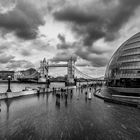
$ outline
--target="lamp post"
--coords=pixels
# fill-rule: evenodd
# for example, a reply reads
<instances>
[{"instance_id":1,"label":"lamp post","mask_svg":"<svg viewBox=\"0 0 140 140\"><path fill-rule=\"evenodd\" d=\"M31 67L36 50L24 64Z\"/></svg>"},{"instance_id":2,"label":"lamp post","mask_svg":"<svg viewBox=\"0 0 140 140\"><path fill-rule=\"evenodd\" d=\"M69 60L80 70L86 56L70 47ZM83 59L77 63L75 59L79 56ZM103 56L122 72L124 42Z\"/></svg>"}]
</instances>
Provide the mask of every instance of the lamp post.
<instances>
[{"instance_id":1,"label":"lamp post","mask_svg":"<svg viewBox=\"0 0 140 140\"><path fill-rule=\"evenodd\" d=\"M8 87L7 92L11 92L10 85L11 76L8 76Z\"/></svg>"},{"instance_id":2,"label":"lamp post","mask_svg":"<svg viewBox=\"0 0 140 140\"><path fill-rule=\"evenodd\" d=\"M74 81L76 87L77 85L77 78L78 77L74 78Z\"/></svg>"},{"instance_id":3,"label":"lamp post","mask_svg":"<svg viewBox=\"0 0 140 140\"><path fill-rule=\"evenodd\" d=\"M46 79L46 83L47 93L48 93L49 86L50 84L50 80L48 76Z\"/></svg>"},{"instance_id":4,"label":"lamp post","mask_svg":"<svg viewBox=\"0 0 140 140\"><path fill-rule=\"evenodd\" d=\"M47 88L49 88L50 84L50 80L51 79L47 78Z\"/></svg>"}]
</instances>

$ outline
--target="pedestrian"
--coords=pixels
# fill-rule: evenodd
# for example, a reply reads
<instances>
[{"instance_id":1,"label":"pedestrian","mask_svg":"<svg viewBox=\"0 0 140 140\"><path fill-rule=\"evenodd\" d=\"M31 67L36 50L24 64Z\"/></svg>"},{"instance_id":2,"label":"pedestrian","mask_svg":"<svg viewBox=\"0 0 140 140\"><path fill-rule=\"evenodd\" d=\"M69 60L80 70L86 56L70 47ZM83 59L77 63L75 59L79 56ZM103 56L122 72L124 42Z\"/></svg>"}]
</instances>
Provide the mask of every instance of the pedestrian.
<instances>
[{"instance_id":1,"label":"pedestrian","mask_svg":"<svg viewBox=\"0 0 140 140\"><path fill-rule=\"evenodd\" d=\"M87 98L87 92L86 90L85 95Z\"/></svg>"},{"instance_id":2,"label":"pedestrian","mask_svg":"<svg viewBox=\"0 0 140 140\"><path fill-rule=\"evenodd\" d=\"M90 90L88 93L88 98L90 101L92 97L91 94L92 96L91 91L91 87Z\"/></svg>"}]
</instances>

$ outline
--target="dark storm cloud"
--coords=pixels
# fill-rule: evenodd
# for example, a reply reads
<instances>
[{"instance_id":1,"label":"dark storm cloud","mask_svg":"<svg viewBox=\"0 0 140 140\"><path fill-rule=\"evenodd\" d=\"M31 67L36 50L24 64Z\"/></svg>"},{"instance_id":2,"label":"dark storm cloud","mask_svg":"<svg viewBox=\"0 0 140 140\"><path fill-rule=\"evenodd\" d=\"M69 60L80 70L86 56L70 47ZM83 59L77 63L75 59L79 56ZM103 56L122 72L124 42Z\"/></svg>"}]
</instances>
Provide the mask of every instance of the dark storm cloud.
<instances>
[{"instance_id":1,"label":"dark storm cloud","mask_svg":"<svg viewBox=\"0 0 140 140\"><path fill-rule=\"evenodd\" d=\"M100 7L94 7L94 3L88 3L94 8L88 8L85 6L81 7L77 5L72 5L63 7L59 10L54 12L54 14L53 14L56 20L63 21L69 23L70 23L72 30L78 34L76 35L82 36L84 45L91 46L93 42L101 38L105 38L106 41L112 41L117 37L118 33L118 32L125 23L127 23L130 18L134 13L136 8L140 5L140 1L138 0L120 0L116 1L112 0L98 0L98 3L100 3L104 6L103 7L102 9L101 5L95 5ZM108 7L107 9L107 6L112 6L108 4L110 4L114 2L118 2L118 4L111 5L113 6L111 7L113 8ZM106 8L106 9L104 8L105 6Z\"/></svg>"},{"instance_id":2,"label":"dark storm cloud","mask_svg":"<svg viewBox=\"0 0 140 140\"><path fill-rule=\"evenodd\" d=\"M61 42L57 44L57 49L63 50L72 49L76 48L77 44L76 42L67 42L65 36L61 34L58 34L58 38L60 41Z\"/></svg>"},{"instance_id":3,"label":"dark storm cloud","mask_svg":"<svg viewBox=\"0 0 140 140\"><path fill-rule=\"evenodd\" d=\"M93 65L91 66L98 67L102 67L106 66L107 62L108 64L108 59L105 57L101 57L103 56L100 57L96 57L92 58L91 64Z\"/></svg>"},{"instance_id":4,"label":"dark storm cloud","mask_svg":"<svg viewBox=\"0 0 140 140\"><path fill-rule=\"evenodd\" d=\"M39 26L44 24L44 21L42 15L41 15L39 10L34 5L29 2L25 1L17 1L17 3L15 7L11 10L5 13L0 13L0 26L1 30L5 33L10 32L14 32L19 38L26 39L33 39L37 37L38 32L38 28Z\"/></svg>"},{"instance_id":5,"label":"dark storm cloud","mask_svg":"<svg viewBox=\"0 0 140 140\"><path fill-rule=\"evenodd\" d=\"M78 50L75 52L76 55L85 60L89 62L90 62L91 65L95 67L102 67L106 66L106 65L108 61L108 59L105 55L101 54L94 54L89 50L76 49Z\"/></svg>"},{"instance_id":6,"label":"dark storm cloud","mask_svg":"<svg viewBox=\"0 0 140 140\"><path fill-rule=\"evenodd\" d=\"M65 42L65 36L60 34L58 34L58 37L60 41Z\"/></svg>"},{"instance_id":7,"label":"dark storm cloud","mask_svg":"<svg viewBox=\"0 0 140 140\"><path fill-rule=\"evenodd\" d=\"M53 51L54 47L54 46L51 45L51 40L49 40L45 37L42 41L42 39L38 37L37 39L33 40L32 41L32 49L39 51L51 51L51 48Z\"/></svg>"},{"instance_id":8,"label":"dark storm cloud","mask_svg":"<svg viewBox=\"0 0 140 140\"><path fill-rule=\"evenodd\" d=\"M0 45L0 54L2 54L6 51L7 51L9 47L6 45L2 45L4 44Z\"/></svg>"},{"instance_id":9,"label":"dark storm cloud","mask_svg":"<svg viewBox=\"0 0 140 140\"><path fill-rule=\"evenodd\" d=\"M109 53L107 54L111 53L112 50L108 48L101 45L102 46L100 46L93 44L93 46L87 48L87 51L90 53L98 55L102 55L106 53Z\"/></svg>"},{"instance_id":10,"label":"dark storm cloud","mask_svg":"<svg viewBox=\"0 0 140 140\"><path fill-rule=\"evenodd\" d=\"M21 49L21 54L24 56L31 56L32 55L30 51L28 50L23 49L22 51Z\"/></svg>"},{"instance_id":11,"label":"dark storm cloud","mask_svg":"<svg viewBox=\"0 0 140 140\"><path fill-rule=\"evenodd\" d=\"M57 44L57 49L65 50L71 48L73 46L71 44L67 43L59 43L61 44Z\"/></svg>"},{"instance_id":12,"label":"dark storm cloud","mask_svg":"<svg viewBox=\"0 0 140 140\"><path fill-rule=\"evenodd\" d=\"M117 14L113 17L112 22L111 21L108 27L109 28L109 32L110 30L113 31L118 31L116 30L120 29L121 26L128 21L128 20L134 13L134 12L139 5L140 7L140 1L138 0L120 0L120 6L118 8Z\"/></svg>"},{"instance_id":13,"label":"dark storm cloud","mask_svg":"<svg viewBox=\"0 0 140 140\"><path fill-rule=\"evenodd\" d=\"M82 9L78 9L75 7L68 7L65 9L61 9L63 10L54 13L55 18L59 20L71 22L71 21L76 23L79 24L85 24L89 23L93 21L98 21L98 22L102 19L98 18L98 16L90 14L91 13L85 13Z\"/></svg>"},{"instance_id":14,"label":"dark storm cloud","mask_svg":"<svg viewBox=\"0 0 140 140\"><path fill-rule=\"evenodd\" d=\"M6 68L14 70L18 69L22 69L33 68L35 67L32 62L25 60L14 60L10 61L10 62L6 67Z\"/></svg>"},{"instance_id":15,"label":"dark storm cloud","mask_svg":"<svg viewBox=\"0 0 140 140\"><path fill-rule=\"evenodd\" d=\"M77 59L77 58L73 53L73 55L67 52L60 52L62 53L57 53L56 56L49 60L52 62L58 63L61 62L66 62L70 59L72 58L72 59L76 61Z\"/></svg>"},{"instance_id":16,"label":"dark storm cloud","mask_svg":"<svg viewBox=\"0 0 140 140\"><path fill-rule=\"evenodd\" d=\"M11 55L7 55L3 54L1 55L0 56L0 62L1 64L5 64L12 61L15 57Z\"/></svg>"},{"instance_id":17,"label":"dark storm cloud","mask_svg":"<svg viewBox=\"0 0 140 140\"><path fill-rule=\"evenodd\" d=\"M78 66L88 66L91 65L95 67L102 67L106 65L108 61L108 57L107 57L103 54L111 52L106 48L95 45L94 45L90 47L85 47L81 44L80 44L77 42L73 42L71 43L66 41L65 36L60 34L59 33L58 37L60 41L59 45L58 43L57 46L57 47L60 51L61 49L61 52L56 54L56 56L52 59L51 60L52 62L56 62L67 61L71 56L78 56L83 59L87 61L88 62L90 63L83 63L85 64L81 63L83 64L80 63L80 65L78 63ZM76 58L78 57L74 57ZM74 59L76 60L78 59Z\"/></svg>"}]
</instances>

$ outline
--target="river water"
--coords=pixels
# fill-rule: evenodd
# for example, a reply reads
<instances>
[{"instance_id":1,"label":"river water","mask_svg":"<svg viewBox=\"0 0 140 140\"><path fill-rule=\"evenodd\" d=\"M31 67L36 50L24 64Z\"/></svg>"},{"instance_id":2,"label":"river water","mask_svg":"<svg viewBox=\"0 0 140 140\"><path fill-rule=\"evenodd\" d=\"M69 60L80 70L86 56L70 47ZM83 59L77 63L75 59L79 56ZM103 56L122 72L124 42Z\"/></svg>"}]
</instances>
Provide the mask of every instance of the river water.
<instances>
[{"instance_id":1,"label":"river water","mask_svg":"<svg viewBox=\"0 0 140 140\"><path fill-rule=\"evenodd\" d=\"M107 103L102 100L97 98L92 95L92 100L87 100L85 93L88 89L74 89L68 92L68 97L63 94L59 99L55 93L44 94L36 95L14 99L4 100L6 101L0 101L0 106L1 110L0 115L0 140L140 140L140 110L138 109L126 106L108 103ZM92 89L92 93L95 91Z\"/></svg>"},{"instance_id":2,"label":"river water","mask_svg":"<svg viewBox=\"0 0 140 140\"><path fill-rule=\"evenodd\" d=\"M25 89L25 87L37 88L38 87L46 87L46 84L41 84L29 83L31 84L27 83L26 84L24 83L11 83L11 88L12 92L16 92L21 91L24 89ZM6 92L8 87L7 83L0 83L0 93L5 93ZM65 85L66 84L62 82L60 83L58 82L54 83L56 82L50 84L50 88L53 87L57 87L55 88L60 87L64 87Z\"/></svg>"},{"instance_id":3,"label":"river water","mask_svg":"<svg viewBox=\"0 0 140 140\"><path fill-rule=\"evenodd\" d=\"M42 84L30 83L11 83L10 85L12 92L16 92L21 91L24 89L25 89L25 87L37 88L38 87L46 87L46 84ZM50 84L50 88L54 88L53 87L57 88L61 88L65 87L65 83L63 82L53 82ZM5 93L6 92L8 87L8 83L0 83L0 93ZM82 85L83 84L87 84L87 82L81 82L83 83L79 83ZM77 85L79 85L79 84L78 82Z\"/></svg>"}]
</instances>

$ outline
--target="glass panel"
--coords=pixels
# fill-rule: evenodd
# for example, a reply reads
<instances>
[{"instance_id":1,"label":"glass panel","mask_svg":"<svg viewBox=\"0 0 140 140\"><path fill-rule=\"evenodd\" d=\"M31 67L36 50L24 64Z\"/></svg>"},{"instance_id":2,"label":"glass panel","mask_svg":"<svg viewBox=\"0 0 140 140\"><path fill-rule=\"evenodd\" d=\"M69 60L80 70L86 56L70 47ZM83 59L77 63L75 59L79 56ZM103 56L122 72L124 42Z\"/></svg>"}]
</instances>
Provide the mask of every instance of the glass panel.
<instances>
[{"instance_id":1,"label":"glass panel","mask_svg":"<svg viewBox=\"0 0 140 140\"><path fill-rule=\"evenodd\" d=\"M140 41L140 37L137 37L132 39L128 42L131 43L132 43Z\"/></svg>"},{"instance_id":2,"label":"glass panel","mask_svg":"<svg viewBox=\"0 0 140 140\"><path fill-rule=\"evenodd\" d=\"M135 53L138 52L140 52L140 48L132 48L134 49L124 50L122 54L122 55Z\"/></svg>"},{"instance_id":3,"label":"glass panel","mask_svg":"<svg viewBox=\"0 0 140 140\"><path fill-rule=\"evenodd\" d=\"M140 47L140 42L137 42L128 44L125 45L123 50L124 50L128 48L135 48ZM139 38L139 40L140 40L140 39Z\"/></svg>"},{"instance_id":4,"label":"glass panel","mask_svg":"<svg viewBox=\"0 0 140 140\"><path fill-rule=\"evenodd\" d=\"M118 58L118 62L119 61L129 60L140 59L140 54L136 55L126 56L122 56Z\"/></svg>"}]
</instances>

